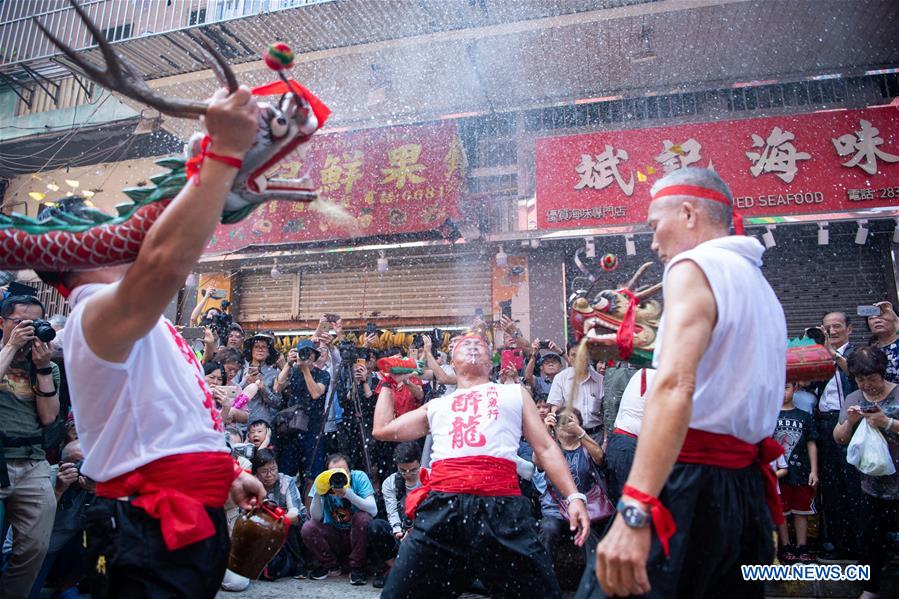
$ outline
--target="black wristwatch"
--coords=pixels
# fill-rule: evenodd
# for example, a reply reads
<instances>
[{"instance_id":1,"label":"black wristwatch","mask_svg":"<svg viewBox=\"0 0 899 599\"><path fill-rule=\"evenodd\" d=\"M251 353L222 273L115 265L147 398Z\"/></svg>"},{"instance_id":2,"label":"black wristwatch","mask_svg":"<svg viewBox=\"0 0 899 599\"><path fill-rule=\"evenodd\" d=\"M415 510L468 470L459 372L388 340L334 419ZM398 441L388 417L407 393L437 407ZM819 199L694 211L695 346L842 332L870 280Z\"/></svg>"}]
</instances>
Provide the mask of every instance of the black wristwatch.
<instances>
[{"instance_id":1,"label":"black wristwatch","mask_svg":"<svg viewBox=\"0 0 899 599\"><path fill-rule=\"evenodd\" d=\"M647 527L650 522L650 518L648 514L638 507L619 500L616 508L619 514L621 514L624 522L628 527L637 529Z\"/></svg>"},{"instance_id":2,"label":"black wristwatch","mask_svg":"<svg viewBox=\"0 0 899 599\"><path fill-rule=\"evenodd\" d=\"M47 367L40 368L36 368L36 370L35 371L37 375L52 375L53 371L52 367L51 366L47 366Z\"/></svg>"}]
</instances>

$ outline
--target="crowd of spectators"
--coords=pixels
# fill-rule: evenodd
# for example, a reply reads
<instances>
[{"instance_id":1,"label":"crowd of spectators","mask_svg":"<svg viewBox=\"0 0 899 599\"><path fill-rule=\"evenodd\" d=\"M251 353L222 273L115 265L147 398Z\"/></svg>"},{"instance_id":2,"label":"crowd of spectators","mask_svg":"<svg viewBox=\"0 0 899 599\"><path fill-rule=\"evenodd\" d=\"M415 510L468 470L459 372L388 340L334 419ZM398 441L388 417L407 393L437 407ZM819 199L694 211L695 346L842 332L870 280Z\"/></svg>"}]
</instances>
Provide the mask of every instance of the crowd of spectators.
<instances>
[{"instance_id":1,"label":"crowd of spectators","mask_svg":"<svg viewBox=\"0 0 899 599\"><path fill-rule=\"evenodd\" d=\"M341 320L323 316L315 333L283 353L271 331L246 332L237 322L215 329L216 312L195 312L192 324L205 324L205 334L195 346L226 429L228 443L240 463L260 479L271 501L283 508L291 525L287 543L263 571L263 580L287 577L322 579L347 570L351 584L381 587L412 523L404 512L405 495L420 485L419 468L429 464L428 439L394 445L371 438L373 409L385 377L378 360L401 355L417 361L415 373L392 375L397 410L409 410L456 391L455 371L431 334L421 334L410 347L375 347L377 335L360 333L360 344L346 345ZM861 474L846 461L846 447L861 420L882 431L895 464L899 467L899 319L887 303L879 315L867 318L871 342L858 348L849 342L853 321L845 311L830 312L819 324L838 369L830 381L787 385L775 437L785 448L785 459L777 465L784 512L790 519L779 531L781 561L857 560L872 565L872 577L864 589L875 594L891 545L899 500L899 475L873 476ZM47 317L36 298L9 297L0 308L0 436L5 464L0 460L0 514L4 540L2 585L8 593L37 597L45 585L62 597L75 596L86 575L79 558L81 517L92 498L93 482L80 475L81 451L65 392L63 355L34 337L33 321ZM496 323L470 322L474 329L494 328L495 382L524 386L567 460L579 492L586 493L593 531L586 551L595 546L611 516L630 467L639 434L644 402L655 372L625 363L591 363L583 380L574 381L575 347L562 339L525 339L516 323L505 317ZM554 563L574 556L564 501L545 477L526 442L522 439L518 468L523 494L531 498L541 541ZM224 585L230 590L244 589L250 582L229 572ZM563 411L575 382L579 387L573 411Z\"/></svg>"}]
</instances>

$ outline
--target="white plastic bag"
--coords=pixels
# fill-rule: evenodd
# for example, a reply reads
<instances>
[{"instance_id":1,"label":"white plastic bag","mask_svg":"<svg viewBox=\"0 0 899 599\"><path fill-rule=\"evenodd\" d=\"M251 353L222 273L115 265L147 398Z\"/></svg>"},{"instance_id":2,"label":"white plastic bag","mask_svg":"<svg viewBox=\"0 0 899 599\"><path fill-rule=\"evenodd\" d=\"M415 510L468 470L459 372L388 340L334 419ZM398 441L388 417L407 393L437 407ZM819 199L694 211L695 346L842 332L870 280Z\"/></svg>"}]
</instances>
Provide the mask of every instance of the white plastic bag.
<instances>
[{"instance_id":1,"label":"white plastic bag","mask_svg":"<svg viewBox=\"0 0 899 599\"><path fill-rule=\"evenodd\" d=\"M882 433L869 425L866 419L862 419L848 446L847 455L847 462L851 464L864 474L872 476L886 476L895 474L896 469L891 456L887 442Z\"/></svg>"}]
</instances>

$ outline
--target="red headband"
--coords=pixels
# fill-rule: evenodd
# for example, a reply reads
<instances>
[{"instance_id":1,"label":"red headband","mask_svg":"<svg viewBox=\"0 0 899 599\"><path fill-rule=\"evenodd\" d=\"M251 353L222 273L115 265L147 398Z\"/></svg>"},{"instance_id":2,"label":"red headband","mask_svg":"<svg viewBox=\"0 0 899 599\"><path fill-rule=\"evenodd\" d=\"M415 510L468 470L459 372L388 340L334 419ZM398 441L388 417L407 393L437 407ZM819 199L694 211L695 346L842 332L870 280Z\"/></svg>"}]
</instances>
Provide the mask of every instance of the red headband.
<instances>
[{"instance_id":1,"label":"red headband","mask_svg":"<svg viewBox=\"0 0 899 599\"><path fill-rule=\"evenodd\" d=\"M468 338L475 338L482 342L489 347L488 341L481 335L475 332L468 332L452 339L448 347L450 359L454 351L454 350L460 342Z\"/></svg>"},{"instance_id":2,"label":"red headband","mask_svg":"<svg viewBox=\"0 0 899 599\"><path fill-rule=\"evenodd\" d=\"M741 214L737 212L736 208L728 199L725 195L718 191L693 185L671 185L660 190L653 196L652 201L665 197L674 196L690 196L705 199L724 204L731 207L733 215L734 228L737 235L744 235L745 231Z\"/></svg>"}]
</instances>

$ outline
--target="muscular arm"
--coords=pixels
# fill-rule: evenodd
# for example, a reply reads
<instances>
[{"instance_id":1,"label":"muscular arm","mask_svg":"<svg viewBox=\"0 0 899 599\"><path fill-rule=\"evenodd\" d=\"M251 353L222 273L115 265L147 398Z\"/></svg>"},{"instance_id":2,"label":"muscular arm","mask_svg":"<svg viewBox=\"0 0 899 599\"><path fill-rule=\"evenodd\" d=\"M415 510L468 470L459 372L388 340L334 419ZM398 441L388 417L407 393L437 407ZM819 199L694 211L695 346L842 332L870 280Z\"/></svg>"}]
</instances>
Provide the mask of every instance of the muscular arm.
<instances>
[{"instance_id":1,"label":"muscular arm","mask_svg":"<svg viewBox=\"0 0 899 599\"><path fill-rule=\"evenodd\" d=\"M653 496L658 496L670 473L685 438L692 412L692 399L699 362L708 347L717 317L717 309L714 296L707 280L699 267L691 261L683 261L673 266L669 272L664 292L665 318L660 366L646 401L642 427L634 461L627 484Z\"/></svg>"},{"instance_id":2,"label":"muscular arm","mask_svg":"<svg viewBox=\"0 0 899 599\"><path fill-rule=\"evenodd\" d=\"M539 465L546 473L553 485L566 497L577 491L566 460L558 446L552 439L540 418L533 401L527 391L522 388L522 411L523 433L526 439L533 449L534 463Z\"/></svg>"},{"instance_id":3,"label":"muscular arm","mask_svg":"<svg viewBox=\"0 0 899 599\"><path fill-rule=\"evenodd\" d=\"M374 413L372 434L374 438L382 441L399 442L416 440L428 434L429 426L427 415L427 406L422 406L404 414L397 418L395 412L393 391L385 384L379 394Z\"/></svg>"},{"instance_id":4,"label":"muscular arm","mask_svg":"<svg viewBox=\"0 0 899 599\"><path fill-rule=\"evenodd\" d=\"M199 183L189 182L169 205L147 233L136 260L123 279L88 299L83 316L84 337L92 351L101 358L118 363L126 361L135 342L151 330L200 257L220 219L225 200L238 171L234 167L208 158L203 164ZM258 109L248 89L242 88L223 100L224 90L217 92L206 116L207 128L212 139L211 150L218 154L242 158L256 136Z\"/></svg>"}]
</instances>

